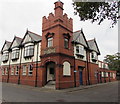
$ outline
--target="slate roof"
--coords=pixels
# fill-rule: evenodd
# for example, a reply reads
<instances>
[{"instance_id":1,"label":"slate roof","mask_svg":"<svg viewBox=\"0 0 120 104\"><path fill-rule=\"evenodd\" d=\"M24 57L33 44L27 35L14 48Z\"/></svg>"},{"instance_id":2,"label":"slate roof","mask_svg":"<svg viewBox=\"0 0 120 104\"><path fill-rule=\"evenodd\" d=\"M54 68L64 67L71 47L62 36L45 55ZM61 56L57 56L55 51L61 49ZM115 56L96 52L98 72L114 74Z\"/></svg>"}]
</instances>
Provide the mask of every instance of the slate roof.
<instances>
[{"instance_id":1,"label":"slate roof","mask_svg":"<svg viewBox=\"0 0 120 104\"><path fill-rule=\"evenodd\" d=\"M82 31L83 30L80 30L73 33L73 42L79 43L85 46L86 47L88 47L88 44L84 35ZM82 37L83 35L83 37L85 41L85 43L82 38ZM78 42L78 37L80 40Z\"/></svg>"},{"instance_id":2,"label":"slate roof","mask_svg":"<svg viewBox=\"0 0 120 104\"><path fill-rule=\"evenodd\" d=\"M90 50L94 50L95 51L100 55L100 52L95 39L91 39L93 40L89 40L87 41L89 46ZM96 44L96 48L95 46ZM94 46L94 44L95 44L95 45Z\"/></svg>"},{"instance_id":3,"label":"slate roof","mask_svg":"<svg viewBox=\"0 0 120 104\"><path fill-rule=\"evenodd\" d=\"M5 45L7 45L7 49L5 50L8 50L10 48L11 42L5 40L5 42L2 48L1 52L4 51L3 49Z\"/></svg>"},{"instance_id":4,"label":"slate roof","mask_svg":"<svg viewBox=\"0 0 120 104\"><path fill-rule=\"evenodd\" d=\"M16 36L15 38L16 38L18 44L20 45L22 40L22 38Z\"/></svg>"},{"instance_id":5,"label":"slate roof","mask_svg":"<svg viewBox=\"0 0 120 104\"><path fill-rule=\"evenodd\" d=\"M15 36L10 46L10 48L11 48L14 41L15 39L18 44L18 46L21 44L22 38Z\"/></svg>"},{"instance_id":6,"label":"slate roof","mask_svg":"<svg viewBox=\"0 0 120 104\"><path fill-rule=\"evenodd\" d=\"M30 31L27 31L27 35L28 33L29 35L32 39L32 41L41 41L42 40L42 36L39 35Z\"/></svg>"}]
</instances>

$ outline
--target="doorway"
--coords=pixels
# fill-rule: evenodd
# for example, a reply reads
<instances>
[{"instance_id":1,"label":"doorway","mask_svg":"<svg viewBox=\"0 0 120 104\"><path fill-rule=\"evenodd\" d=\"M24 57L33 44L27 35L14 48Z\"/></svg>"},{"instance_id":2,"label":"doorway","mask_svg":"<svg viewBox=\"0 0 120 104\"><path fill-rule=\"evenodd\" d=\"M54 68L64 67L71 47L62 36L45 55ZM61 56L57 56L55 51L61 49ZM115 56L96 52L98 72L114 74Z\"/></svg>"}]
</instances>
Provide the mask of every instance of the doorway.
<instances>
[{"instance_id":1,"label":"doorway","mask_svg":"<svg viewBox=\"0 0 120 104\"><path fill-rule=\"evenodd\" d=\"M86 67L82 66L78 66L79 72L79 79L80 85L83 85L83 69Z\"/></svg>"},{"instance_id":2,"label":"doorway","mask_svg":"<svg viewBox=\"0 0 120 104\"><path fill-rule=\"evenodd\" d=\"M51 81L55 81L55 63L54 62L50 62L46 64L46 84Z\"/></svg>"}]
</instances>

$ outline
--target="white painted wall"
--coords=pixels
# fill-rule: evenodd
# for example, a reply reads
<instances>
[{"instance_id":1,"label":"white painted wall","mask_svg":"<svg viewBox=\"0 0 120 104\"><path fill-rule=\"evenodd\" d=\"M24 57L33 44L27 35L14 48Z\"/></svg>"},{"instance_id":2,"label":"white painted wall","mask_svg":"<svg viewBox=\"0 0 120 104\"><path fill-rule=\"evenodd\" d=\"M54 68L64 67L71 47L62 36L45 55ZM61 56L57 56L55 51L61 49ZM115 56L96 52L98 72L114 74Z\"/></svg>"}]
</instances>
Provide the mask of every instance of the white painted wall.
<instances>
[{"instance_id":1,"label":"white painted wall","mask_svg":"<svg viewBox=\"0 0 120 104\"><path fill-rule=\"evenodd\" d=\"M81 46L79 43L78 45L74 45L74 53L75 59L77 59L81 60L86 61L86 50L84 48L84 58L82 59L77 57L76 52L77 54L76 50L76 46Z\"/></svg>"}]
</instances>

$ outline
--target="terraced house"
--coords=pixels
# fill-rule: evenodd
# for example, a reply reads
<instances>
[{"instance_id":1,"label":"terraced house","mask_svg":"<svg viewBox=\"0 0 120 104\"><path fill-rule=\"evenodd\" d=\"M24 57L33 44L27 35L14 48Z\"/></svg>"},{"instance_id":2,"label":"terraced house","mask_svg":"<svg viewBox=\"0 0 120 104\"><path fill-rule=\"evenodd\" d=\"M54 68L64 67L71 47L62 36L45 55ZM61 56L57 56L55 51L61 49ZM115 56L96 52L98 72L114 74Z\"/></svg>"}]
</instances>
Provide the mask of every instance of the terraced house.
<instances>
[{"instance_id":1,"label":"terraced house","mask_svg":"<svg viewBox=\"0 0 120 104\"><path fill-rule=\"evenodd\" d=\"M43 18L42 25L42 36L39 35L28 30L26 32L23 38L20 38L15 36L12 42L5 41L5 42L1 51L2 57L1 69L2 71L2 81L4 82L21 84L34 86L39 87L46 86L52 84L57 89L67 88L80 86L81 85L87 85L91 84L102 83L116 80L115 71L110 71L107 64L98 60L98 55L100 55L100 51L98 47L97 43L95 39L90 40L86 40L85 36L82 30L77 31L73 33L73 20L72 18L68 18L67 13L63 14L63 3L60 1L58 1L53 4L55 4L54 13L50 13L48 17L44 16Z\"/></svg>"}]
</instances>

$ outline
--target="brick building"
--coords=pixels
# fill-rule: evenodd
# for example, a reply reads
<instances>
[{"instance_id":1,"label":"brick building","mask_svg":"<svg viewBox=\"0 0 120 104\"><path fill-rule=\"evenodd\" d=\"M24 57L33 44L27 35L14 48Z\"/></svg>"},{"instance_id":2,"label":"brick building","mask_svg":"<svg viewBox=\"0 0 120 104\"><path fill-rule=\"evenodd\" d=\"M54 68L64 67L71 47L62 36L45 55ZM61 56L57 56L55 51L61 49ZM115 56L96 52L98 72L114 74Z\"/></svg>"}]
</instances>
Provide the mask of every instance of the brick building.
<instances>
[{"instance_id":1,"label":"brick building","mask_svg":"<svg viewBox=\"0 0 120 104\"><path fill-rule=\"evenodd\" d=\"M68 18L67 13L63 14L63 3L60 1L58 1L53 4L55 4L54 13L50 13L48 17L44 16L43 18L42 25L42 36L39 35L28 30L26 32L24 38L20 38L15 36L12 42L5 41L5 42L1 51L2 57L1 69L2 71L2 81L5 82L21 84L34 86L39 87L45 86L50 83L54 83L55 88L58 89L66 88L75 87L82 85L86 85L107 82L116 80L115 71L110 71L107 66L107 64L100 61L98 61L98 55L100 55L100 52L95 39L89 40L87 41L84 34L82 30L77 31L73 33L73 22L72 18ZM107 67L105 67L101 65L105 65Z\"/></svg>"}]
</instances>

